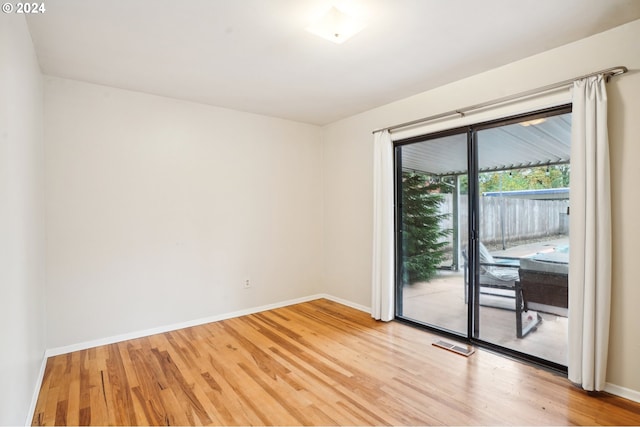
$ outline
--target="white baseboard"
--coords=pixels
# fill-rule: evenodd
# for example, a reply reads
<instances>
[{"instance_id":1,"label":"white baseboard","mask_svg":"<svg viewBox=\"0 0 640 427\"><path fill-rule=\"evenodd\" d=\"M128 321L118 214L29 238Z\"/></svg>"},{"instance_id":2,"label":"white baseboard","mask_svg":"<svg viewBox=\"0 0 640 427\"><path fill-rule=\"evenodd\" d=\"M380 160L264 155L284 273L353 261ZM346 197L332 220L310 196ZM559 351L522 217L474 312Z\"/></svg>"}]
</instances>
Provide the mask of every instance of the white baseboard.
<instances>
[{"instance_id":1,"label":"white baseboard","mask_svg":"<svg viewBox=\"0 0 640 427\"><path fill-rule=\"evenodd\" d=\"M149 336L214 322L233 318L265 311L314 300L320 298L324 298L349 305L341 300L322 294L318 294L309 296L293 299L280 302L212 316L149 329L93 340L65 346L48 349L45 354L45 357L50 357L91 348ZM356 304L351 303L354 308L358 308Z\"/></svg>"},{"instance_id":2,"label":"white baseboard","mask_svg":"<svg viewBox=\"0 0 640 427\"><path fill-rule=\"evenodd\" d=\"M47 349L45 355L45 360L50 357L91 348L144 337L209 323L256 313L323 298L369 313L371 309L356 303L326 294L317 294L309 296L251 308L198 319L129 333L79 343L55 348Z\"/></svg>"},{"instance_id":3,"label":"white baseboard","mask_svg":"<svg viewBox=\"0 0 640 427\"><path fill-rule=\"evenodd\" d=\"M640 391L633 390L610 383L606 383L605 387L605 391L611 394L631 400L640 403Z\"/></svg>"},{"instance_id":4,"label":"white baseboard","mask_svg":"<svg viewBox=\"0 0 640 427\"><path fill-rule=\"evenodd\" d=\"M42 384L46 367L47 360L46 351L43 355L41 366L37 377L34 391L29 409L27 415L25 422L25 426L31 426L35 412L37 401Z\"/></svg>"},{"instance_id":5,"label":"white baseboard","mask_svg":"<svg viewBox=\"0 0 640 427\"><path fill-rule=\"evenodd\" d=\"M319 294L317 298L324 298L341 304L370 314L371 312L371 308L363 305L359 304L340 298L331 295L325 294Z\"/></svg>"}]
</instances>

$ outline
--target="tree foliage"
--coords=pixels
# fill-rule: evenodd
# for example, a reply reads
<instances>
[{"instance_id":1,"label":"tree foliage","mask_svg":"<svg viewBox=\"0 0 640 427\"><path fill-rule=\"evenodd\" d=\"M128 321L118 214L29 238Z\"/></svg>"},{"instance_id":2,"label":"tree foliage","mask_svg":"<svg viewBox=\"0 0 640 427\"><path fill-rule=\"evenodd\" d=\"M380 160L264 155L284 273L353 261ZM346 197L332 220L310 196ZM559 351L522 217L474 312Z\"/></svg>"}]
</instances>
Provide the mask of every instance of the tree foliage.
<instances>
[{"instance_id":1,"label":"tree foliage","mask_svg":"<svg viewBox=\"0 0 640 427\"><path fill-rule=\"evenodd\" d=\"M436 274L438 266L443 262L445 255L446 237L451 234L452 229L441 229L441 222L450 214L441 214L439 208L445 198L440 194L441 189L439 184L429 182L429 176L421 174L406 172L403 176L402 199L403 221L403 233L404 275L405 283L413 283L417 281L428 281Z\"/></svg>"},{"instance_id":2,"label":"tree foliage","mask_svg":"<svg viewBox=\"0 0 640 427\"><path fill-rule=\"evenodd\" d=\"M525 190L560 188L569 187L569 180L570 166L567 164L545 167L535 167L495 172L486 172L479 175L480 192L506 191Z\"/></svg>"},{"instance_id":3,"label":"tree foliage","mask_svg":"<svg viewBox=\"0 0 640 427\"><path fill-rule=\"evenodd\" d=\"M481 192L529 190L538 189L563 188L569 187L570 169L570 164L562 164L560 165L533 167L514 169L504 171L486 172L480 173L478 179ZM456 176L446 176L438 179L439 183L446 184L441 186L441 193L452 193ZM467 194L468 190L468 178L466 174L459 177L459 186L461 194Z\"/></svg>"}]
</instances>

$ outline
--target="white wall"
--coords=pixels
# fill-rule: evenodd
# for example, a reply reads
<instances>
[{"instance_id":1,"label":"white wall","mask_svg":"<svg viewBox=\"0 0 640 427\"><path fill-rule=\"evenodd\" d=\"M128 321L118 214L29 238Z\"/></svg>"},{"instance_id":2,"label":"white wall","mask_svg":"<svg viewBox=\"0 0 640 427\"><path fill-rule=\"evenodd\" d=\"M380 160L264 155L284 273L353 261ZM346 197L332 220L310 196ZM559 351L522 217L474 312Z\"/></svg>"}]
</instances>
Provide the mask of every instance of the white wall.
<instances>
[{"instance_id":1,"label":"white wall","mask_svg":"<svg viewBox=\"0 0 640 427\"><path fill-rule=\"evenodd\" d=\"M0 425L19 425L25 423L45 352L44 257L44 163L42 117L42 80L29 33L23 15L0 14L0 343Z\"/></svg>"},{"instance_id":2,"label":"white wall","mask_svg":"<svg viewBox=\"0 0 640 427\"><path fill-rule=\"evenodd\" d=\"M173 324L316 294L320 289L322 246L322 160L321 131L319 127L85 83L45 76L45 129L46 163L48 348L55 348ZM242 289L246 278L250 279L251 289Z\"/></svg>"},{"instance_id":3,"label":"white wall","mask_svg":"<svg viewBox=\"0 0 640 427\"><path fill-rule=\"evenodd\" d=\"M324 208L324 292L365 305L370 306L372 202L372 130L383 127L467 106L564 80L613 66L624 65L634 70L608 84L610 104L610 138L611 142L614 264L612 314L608 382L636 393L634 397L640 396L640 366L637 362L640 351L640 331L637 314L640 297L637 275L637 257L640 232L637 217L640 206L636 188L640 178L640 145L637 140L640 133L640 68L640 20L586 39L378 108L329 125L324 128L325 203Z\"/></svg>"}]
</instances>

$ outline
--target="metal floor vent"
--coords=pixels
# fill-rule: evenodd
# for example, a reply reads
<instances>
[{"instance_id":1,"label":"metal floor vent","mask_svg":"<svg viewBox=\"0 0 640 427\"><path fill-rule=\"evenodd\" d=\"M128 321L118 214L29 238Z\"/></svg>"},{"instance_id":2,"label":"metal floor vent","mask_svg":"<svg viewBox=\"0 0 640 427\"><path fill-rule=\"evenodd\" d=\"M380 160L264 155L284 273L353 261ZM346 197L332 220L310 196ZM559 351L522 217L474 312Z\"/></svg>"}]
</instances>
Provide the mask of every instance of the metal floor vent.
<instances>
[{"instance_id":1,"label":"metal floor vent","mask_svg":"<svg viewBox=\"0 0 640 427\"><path fill-rule=\"evenodd\" d=\"M442 348L464 356L468 357L475 352L474 348L465 347L458 345L453 344L445 341L440 340L433 343L434 346Z\"/></svg>"}]
</instances>

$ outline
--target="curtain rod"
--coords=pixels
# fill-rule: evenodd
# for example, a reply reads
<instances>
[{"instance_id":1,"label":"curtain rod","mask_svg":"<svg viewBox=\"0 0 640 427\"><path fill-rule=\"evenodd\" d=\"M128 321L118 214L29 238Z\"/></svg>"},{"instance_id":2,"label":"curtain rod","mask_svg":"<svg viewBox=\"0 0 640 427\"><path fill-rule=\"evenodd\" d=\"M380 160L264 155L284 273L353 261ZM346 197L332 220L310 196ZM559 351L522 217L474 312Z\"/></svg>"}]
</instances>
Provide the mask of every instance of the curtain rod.
<instances>
[{"instance_id":1,"label":"curtain rod","mask_svg":"<svg viewBox=\"0 0 640 427\"><path fill-rule=\"evenodd\" d=\"M373 133L385 130L392 131L411 126L456 115L460 115L460 117L464 117L465 113L495 105L504 103L518 99L544 93L570 85L575 81L602 74L608 82L611 77L617 76L629 72L626 66L617 66L559 82L545 86L482 103L430 116L395 125L374 130Z\"/></svg>"}]
</instances>

